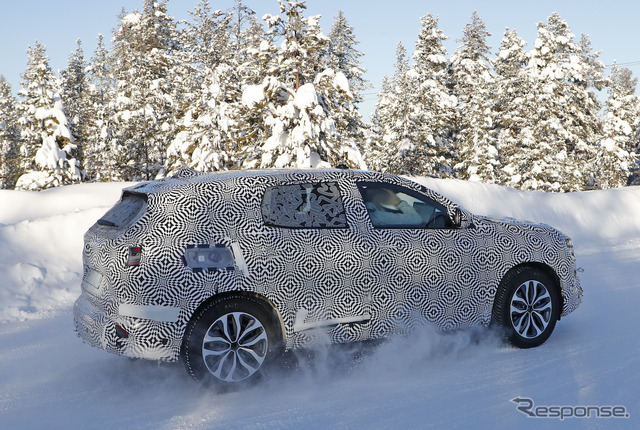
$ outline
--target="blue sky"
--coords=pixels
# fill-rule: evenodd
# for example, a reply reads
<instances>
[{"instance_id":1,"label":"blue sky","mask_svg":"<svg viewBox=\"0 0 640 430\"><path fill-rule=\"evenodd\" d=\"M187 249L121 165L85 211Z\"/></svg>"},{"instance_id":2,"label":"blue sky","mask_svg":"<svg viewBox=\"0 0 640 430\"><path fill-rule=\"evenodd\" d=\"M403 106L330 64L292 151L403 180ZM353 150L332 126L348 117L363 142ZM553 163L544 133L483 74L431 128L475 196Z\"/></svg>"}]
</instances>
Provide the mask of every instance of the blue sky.
<instances>
[{"instance_id":1,"label":"blue sky","mask_svg":"<svg viewBox=\"0 0 640 430\"><path fill-rule=\"evenodd\" d=\"M554 11L559 12L568 22L574 34L589 33L595 50L603 50L601 60L609 65L615 59L620 63L637 62L629 66L636 75L640 75L640 25L636 24L640 13L640 1L551 1L547 0L525 1L431 1L347 0L307 0L307 11L309 15L321 14L323 30L328 33L334 16L341 8L354 28L360 42L359 49L365 53L363 66L368 69L367 77L375 87L368 92L362 111L368 117L375 107L375 94L384 75L392 73L397 41L402 41L411 54L419 29L419 17L429 12L440 16L440 26L450 38L445 44L450 54L453 50L464 26L473 11L477 10L492 35L489 41L493 53L497 51L505 27L515 28L531 47L535 39L536 23L543 20ZM68 55L75 47L75 39L82 38L86 56L90 57L95 47L97 33L103 33L110 41L112 28L117 24L116 16L123 6L127 11L142 7L143 0L26 0L20 1L4 1L2 6L0 32L0 71L11 83L15 92L19 89L20 75L26 66L26 48L36 40L46 44L55 71L65 68ZM198 0L169 0L169 12L177 19L185 19ZM259 17L266 13L279 13L277 0L245 0L246 4L256 10ZM234 0L211 0L212 8L225 9L233 6Z\"/></svg>"}]
</instances>

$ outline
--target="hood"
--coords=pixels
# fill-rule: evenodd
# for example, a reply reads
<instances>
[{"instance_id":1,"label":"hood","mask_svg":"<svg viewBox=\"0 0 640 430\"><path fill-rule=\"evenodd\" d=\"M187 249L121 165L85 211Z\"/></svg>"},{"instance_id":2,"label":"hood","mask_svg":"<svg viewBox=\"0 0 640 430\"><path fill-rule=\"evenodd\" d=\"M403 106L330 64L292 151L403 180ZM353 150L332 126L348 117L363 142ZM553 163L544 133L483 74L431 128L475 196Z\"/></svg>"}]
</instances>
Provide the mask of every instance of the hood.
<instances>
[{"instance_id":1,"label":"hood","mask_svg":"<svg viewBox=\"0 0 640 430\"><path fill-rule=\"evenodd\" d=\"M535 229L544 230L550 233L566 238L568 238L568 236L548 224L519 219L508 217L502 217L482 216L474 215L474 221L481 223L488 223L499 224L505 226L512 226L533 228Z\"/></svg>"}]
</instances>

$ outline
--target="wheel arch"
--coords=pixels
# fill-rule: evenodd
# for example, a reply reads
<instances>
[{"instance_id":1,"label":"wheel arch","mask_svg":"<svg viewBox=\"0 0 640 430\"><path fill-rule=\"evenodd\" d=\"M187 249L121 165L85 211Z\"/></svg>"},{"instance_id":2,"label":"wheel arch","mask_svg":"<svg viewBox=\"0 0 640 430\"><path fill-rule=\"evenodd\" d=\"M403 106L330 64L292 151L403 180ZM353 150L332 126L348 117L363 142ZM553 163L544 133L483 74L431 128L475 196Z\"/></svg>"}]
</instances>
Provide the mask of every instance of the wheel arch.
<instances>
[{"instance_id":1,"label":"wheel arch","mask_svg":"<svg viewBox=\"0 0 640 430\"><path fill-rule=\"evenodd\" d=\"M286 332L283 319L280 312L272 301L266 297L255 292L238 290L228 291L216 294L203 301L191 314L187 323L188 326L196 315L197 315L213 301L216 300L223 300L227 298L238 297L238 296L259 302L268 310L270 314L275 327L279 333L279 341L281 341L283 348L286 344Z\"/></svg>"},{"instance_id":2,"label":"wheel arch","mask_svg":"<svg viewBox=\"0 0 640 430\"><path fill-rule=\"evenodd\" d=\"M564 297L562 293L561 281L558 275L554 269L546 263L538 262L524 262L513 267L503 275L498 284L498 288L501 288L505 279L514 272L520 272L529 269L538 269L547 275L554 283L557 290L560 302L560 310L564 309ZM492 310L495 305L496 296L494 295L492 302ZM561 311L558 315L558 320L560 320Z\"/></svg>"}]
</instances>

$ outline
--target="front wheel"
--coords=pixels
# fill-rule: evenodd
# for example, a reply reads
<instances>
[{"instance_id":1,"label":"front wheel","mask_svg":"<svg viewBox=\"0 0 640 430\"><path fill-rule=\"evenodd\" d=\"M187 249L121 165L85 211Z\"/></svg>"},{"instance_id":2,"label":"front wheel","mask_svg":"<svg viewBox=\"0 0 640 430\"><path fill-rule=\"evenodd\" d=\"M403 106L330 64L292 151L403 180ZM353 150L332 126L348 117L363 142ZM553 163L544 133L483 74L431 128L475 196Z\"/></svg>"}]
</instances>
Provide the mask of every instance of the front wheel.
<instances>
[{"instance_id":1,"label":"front wheel","mask_svg":"<svg viewBox=\"0 0 640 430\"><path fill-rule=\"evenodd\" d=\"M185 334L181 351L182 360L191 376L198 381L222 384L234 384L258 379L265 373L265 369L281 351L282 342L271 313L266 304L254 299L240 296L235 296L214 300L196 314L188 326Z\"/></svg>"},{"instance_id":2,"label":"front wheel","mask_svg":"<svg viewBox=\"0 0 640 430\"><path fill-rule=\"evenodd\" d=\"M541 270L529 267L524 267L508 273L501 283L495 298L493 313L493 322L501 328L506 339L513 345L520 348L529 348L538 346L545 342L551 334L559 317L561 302L556 284Z\"/></svg>"}]
</instances>

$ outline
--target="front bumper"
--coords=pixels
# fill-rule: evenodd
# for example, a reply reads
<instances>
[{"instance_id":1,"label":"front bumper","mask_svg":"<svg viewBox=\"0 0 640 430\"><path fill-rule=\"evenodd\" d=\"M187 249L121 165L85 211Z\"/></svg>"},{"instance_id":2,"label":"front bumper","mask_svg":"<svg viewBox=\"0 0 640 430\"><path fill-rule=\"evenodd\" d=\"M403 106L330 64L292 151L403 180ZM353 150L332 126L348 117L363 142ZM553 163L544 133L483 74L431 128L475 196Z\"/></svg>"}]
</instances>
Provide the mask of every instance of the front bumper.
<instances>
[{"instance_id":1,"label":"front bumper","mask_svg":"<svg viewBox=\"0 0 640 430\"><path fill-rule=\"evenodd\" d=\"M563 308L561 314L562 318L563 317L573 312L581 304L583 295L583 290L581 286L581 282L576 269L575 274L571 279L564 283L562 290L563 300Z\"/></svg>"}]
</instances>

